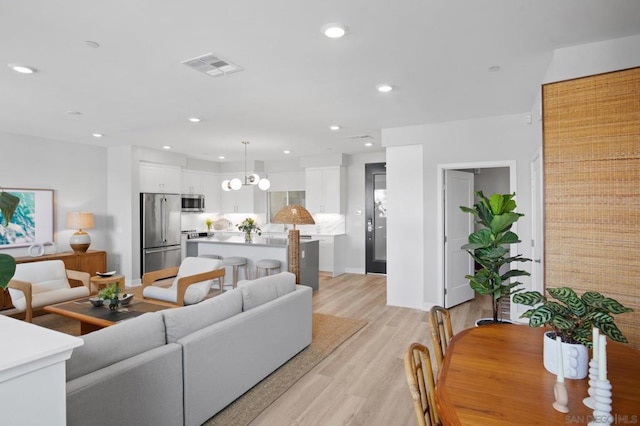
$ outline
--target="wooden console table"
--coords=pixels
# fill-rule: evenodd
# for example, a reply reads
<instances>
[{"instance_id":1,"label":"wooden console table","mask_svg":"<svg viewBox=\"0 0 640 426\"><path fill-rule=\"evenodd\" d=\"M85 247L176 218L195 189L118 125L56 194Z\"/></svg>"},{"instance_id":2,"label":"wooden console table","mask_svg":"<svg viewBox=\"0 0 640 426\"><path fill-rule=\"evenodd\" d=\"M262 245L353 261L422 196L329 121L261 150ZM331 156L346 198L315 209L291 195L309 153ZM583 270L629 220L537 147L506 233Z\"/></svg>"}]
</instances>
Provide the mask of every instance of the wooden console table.
<instances>
[{"instance_id":1,"label":"wooden console table","mask_svg":"<svg viewBox=\"0 0 640 426\"><path fill-rule=\"evenodd\" d=\"M107 267L107 256L106 251L96 250L88 250L86 253L64 252L36 257L16 257L15 259L17 264L53 260L63 260L66 269L86 272L93 276L98 272L105 272ZM0 291L0 310L13 308L8 290ZM70 280L71 286L78 286L83 284L75 280Z\"/></svg>"}]
</instances>

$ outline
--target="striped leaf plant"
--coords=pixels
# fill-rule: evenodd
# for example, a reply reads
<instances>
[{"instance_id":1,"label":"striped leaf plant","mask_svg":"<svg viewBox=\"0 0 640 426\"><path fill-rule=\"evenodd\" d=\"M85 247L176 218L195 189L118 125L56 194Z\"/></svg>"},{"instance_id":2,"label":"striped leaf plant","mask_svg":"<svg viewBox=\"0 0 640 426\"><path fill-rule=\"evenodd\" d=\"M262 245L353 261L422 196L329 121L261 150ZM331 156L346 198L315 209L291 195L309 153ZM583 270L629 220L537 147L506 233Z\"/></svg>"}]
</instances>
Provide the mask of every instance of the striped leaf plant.
<instances>
[{"instance_id":1,"label":"striped leaf plant","mask_svg":"<svg viewBox=\"0 0 640 426\"><path fill-rule=\"evenodd\" d=\"M530 327L550 326L564 343L579 343L591 348L592 327L597 327L601 332L612 340L619 342L626 343L627 339L614 323L613 314L620 314L634 310L624 306L614 299L606 297L599 292L589 291L578 297L575 291L567 287L547 288L549 295L557 301L547 299L544 295L536 291L523 292L515 294L512 300L516 303L533 307L521 315L521 318L528 318Z\"/></svg>"}]
</instances>

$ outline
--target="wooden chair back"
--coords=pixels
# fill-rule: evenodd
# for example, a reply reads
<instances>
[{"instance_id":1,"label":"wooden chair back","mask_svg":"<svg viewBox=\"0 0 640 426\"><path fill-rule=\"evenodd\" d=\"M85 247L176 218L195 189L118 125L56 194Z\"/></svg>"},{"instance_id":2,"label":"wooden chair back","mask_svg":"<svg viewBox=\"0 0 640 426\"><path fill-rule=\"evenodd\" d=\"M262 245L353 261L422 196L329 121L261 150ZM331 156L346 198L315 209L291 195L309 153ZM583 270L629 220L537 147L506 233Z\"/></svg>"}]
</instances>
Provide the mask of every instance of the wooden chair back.
<instances>
[{"instance_id":1,"label":"wooden chair back","mask_svg":"<svg viewBox=\"0 0 640 426\"><path fill-rule=\"evenodd\" d=\"M406 350L404 359L404 363L407 381L418 425L424 426L441 425L436 409L435 400L435 383L431 360L429 351L427 347L419 343L412 343Z\"/></svg>"},{"instance_id":2,"label":"wooden chair back","mask_svg":"<svg viewBox=\"0 0 640 426\"><path fill-rule=\"evenodd\" d=\"M433 306L430 311L429 316L430 327L436 361L438 368L442 365L444 354L450 341L453 336L453 332L449 310L440 306Z\"/></svg>"}]
</instances>

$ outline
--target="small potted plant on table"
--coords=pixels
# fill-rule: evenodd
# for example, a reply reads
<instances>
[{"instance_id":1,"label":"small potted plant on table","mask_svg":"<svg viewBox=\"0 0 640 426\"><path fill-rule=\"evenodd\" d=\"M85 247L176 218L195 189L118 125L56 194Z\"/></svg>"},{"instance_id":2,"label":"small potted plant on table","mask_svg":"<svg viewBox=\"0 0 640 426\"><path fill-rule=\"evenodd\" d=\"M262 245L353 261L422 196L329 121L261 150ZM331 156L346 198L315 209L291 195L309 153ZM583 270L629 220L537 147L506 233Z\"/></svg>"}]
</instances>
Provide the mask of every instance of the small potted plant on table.
<instances>
[{"instance_id":1,"label":"small potted plant on table","mask_svg":"<svg viewBox=\"0 0 640 426\"><path fill-rule=\"evenodd\" d=\"M567 349L563 349L563 354L575 354L578 364L573 371L564 371L565 377L579 379L586 377L588 370L588 348L593 348L592 335L592 330L594 326L613 341L626 343L627 339L615 324L612 314L619 314L632 311L632 309L624 306L614 299L603 296L600 292L586 291L580 298L572 288L563 287L559 288L546 288L549 295L558 301L549 300L543 295L536 291L523 292L513 295L513 302L534 307L522 314L520 318L528 318L530 327L550 326L553 330L545 333L544 342L544 367L553 374L557 374L556 344L555 340L556 336L560 336L563 345L569 345ZM565 366L571 363L563 362Z\"/></svg>"}]
</instances>

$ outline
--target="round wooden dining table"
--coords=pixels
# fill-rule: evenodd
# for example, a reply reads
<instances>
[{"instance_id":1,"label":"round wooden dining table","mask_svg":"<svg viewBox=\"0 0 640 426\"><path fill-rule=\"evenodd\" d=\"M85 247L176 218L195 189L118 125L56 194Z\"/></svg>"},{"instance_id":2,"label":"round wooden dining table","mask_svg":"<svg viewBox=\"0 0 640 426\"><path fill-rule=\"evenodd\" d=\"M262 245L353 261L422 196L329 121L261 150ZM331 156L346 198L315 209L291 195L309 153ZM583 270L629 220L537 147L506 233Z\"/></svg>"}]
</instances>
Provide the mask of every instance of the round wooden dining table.
<instances>
[{"instance_id":1,"label":"round wooden dining table","mask_svg":"<svg viewBox=\"0 0 640 426\"><path fill-rule=\"evenodd\" d=\"M593 419L593 411L584 405L582 401L588 394L588 378L580 380L565 379L569 400L569 413L558 412L553 407L556 376L548 372L543 365L543 328L532 328L525 325L504 324L476 327L464 330L454 336L446 350L443 364L438 374L435 394L438 413L444 425L565 425L569 424L584 425ZM640 424L640 351L623 344L607 341L608 378L612 386L612 414L615 424Z\"/></svg>"}]
</instances>

